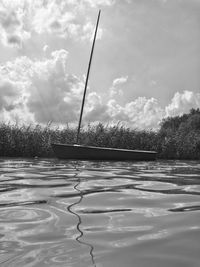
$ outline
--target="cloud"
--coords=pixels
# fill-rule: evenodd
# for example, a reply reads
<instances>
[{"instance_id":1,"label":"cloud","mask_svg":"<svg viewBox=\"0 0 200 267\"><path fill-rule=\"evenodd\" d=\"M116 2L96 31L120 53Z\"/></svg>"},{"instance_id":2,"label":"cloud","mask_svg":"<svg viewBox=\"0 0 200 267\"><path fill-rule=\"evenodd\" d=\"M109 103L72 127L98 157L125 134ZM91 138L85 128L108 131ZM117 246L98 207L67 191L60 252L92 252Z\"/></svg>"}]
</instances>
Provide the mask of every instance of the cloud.
<instances>
[{"instance_id":1,"label":"cloud","mask_svg":"<svg viewBox=\"0 0 200 267\"><path fill-rule=\"evenodd\" d=\"M24 77L21 76L21 80L18 79L18 71L17 69L13 71L12 68L12 64L8 64L7 67L0 67L0 81L1 79L0 86L0 121L7 122L16 122L20 121L24 123L30 123L35 122L33 116L28 109L27 104L26 106L27 100L27 93L26 89L28 86L28 81L24 80ZM7 75L7 71L9 71L9 75Z\"/></svg>"},{"instance_id":2,"label":"cloud","mask_svg":"<svg viewBox=\"0 0 200 267\"><path fill-rule=\"evenodd\" d=\"M110 6L112 5L117 1L113 0L94 0L96 1L92 0L83 0L83 2L88 3L91 7L104 6Z\"/></svg>"},{"instance_id":3,"label":"cloud","mask_svg":"<svg viewBox=\"0 0 200 267\"><path fill-rule=\"evenodd\" d=\"M154 98L138 97L134 101L128 102L124 105L121 105L116 99L110 98L107 102L103 101L102 97L95 92L88 95L86 103L85 115L84 116L85 121L95 122L99 121L109 123L107 122L114 123L120 122L124 125L132 128L141 129L158 129L161 122L163 118L170 116L174 116L181 115L190 111L191 108L200 108L200 94L189 91L186 91L182 93L176 93L172 99L170 104L164 108L159 105L158 100ZM112 84L114 84L121 79L120 78L114 80Z\"/></svg>"},{"instance_id":4,"label":"cloud","mask_svg":"<svg viewBox=\"0 0 200 267\"><path fill-rule=\"evenodd\" d=\"M23 41L29 39L30 37L30 33L25 29L24 20L24 13L21 4L17 1L13 3L14 2L2 0L0 4L0 38L3 44L6 45L15 46L20 47Z\"/></svg>"},{"instance_id":5,"label":"cloud","mask_svg":"<svg viewBox=\"0 0 200 267\"><path fill-rule=\"evenodd\" d=\"M114 79L111 87L109 90L110 97L121 96L123 96L122 86L127 82L128 78L128 76L124 76Z\"/></svg>"},{"instance_id":6,"label":"cloud","mask_svg":"<svg viewBox=\"0 0 200 267\"><path fill-rule=\"evenodd\" d=\"M110 117L107 113L107 107L106 103L104 103L101 96L95 92L93 92L88 94L85 106L85 112L84 110L83 120L85 123L90 122L99 122L97 121L105 122L109 121Z\"/></svg>"},{"instance_id":7,"label":"cloud","mask_svg":"<svg viewBox=\"0 0 200 267\"><path fill-rule=\"evenodd\" d=\"M19 93L18 91L17 93L17 87L15 90L12 82L7 80L5 80L0 82L0 90L1 94L0 103L0 110L4 109L9 111L10 109L11 111L15 104L14 102L16 97Z\"/></svg>"},{"instance_id":8,"label":"cloud","mask_svg":"<svg viewBox=\"0 0 200 267\"><path fill-rule=\"evenodd\" d=\"M166 114L166 116L173 116L182 115L183 113L187 113L193 108L200 108L200 94L198 93L195 94L194 92L190 91L184 91L182 94L178 92L176 92L170 104L165 108Z\"/></svg>"},{"instance_id":9,"label":"cloud","mask_svg":"<svg viewBox=\"0 0 200 267\"><path fill-rule=\"evenodd\" d=\"M20 110L25 110L29 113L31 120L40 123L46 123L50 121L62 123L75 121L77 118L77 110L79 110L81 98L80 93L82 91L83 85L82 81L74 75L67 74L67 69L66 65L68 52L64 50L59 50L52 53L50 59L45 59L42 61L33 61L26 57L19 58L12 62L8 62L0 68L1 81L2 81L0 94L0 109L6 111L7 111L5 119L13 120L13 115L15 112L15 117L21 117L21 113Z\"/></svg>"},{"instance_id":10,"label":"cloud","mask_svg":"<svg viewBox=\"0 0 200 267\"><path fill-rule=\"evenodd\" d=\"M62 0L58 1L54 0L48 1L34 0L36 1L24 0L19 1L5 0L0 1L0 39L4 46L16 46L21 48L24 42L34 36L34 33L41 35L42 34L47 34L65 38L71 38L77 41L80 40L84 41L87 39L91 39L95 28L94 21L87 15L86 17L86 12L91 14L91 10L99 6L107 6L112 5L115 1L107 0L100 0L94 1L84 0L80 1ZM103 31L104 30L99 27L97 38L101 38ZM91 8L90 12L88 12L88 8Z\"/></svg>"},{"instance_id":11,"label":"cloud","mask_svg":"<svg viewBox=\"0 0 200 267\"><path fill-rule=\"evenodd\" d=\"M93 38L95 26L92 22L91 24L91 21L89 21L83 26L82 31L83 33L81 37L81 40L85 40L89 39L91 42L93 39ZM104 31L100 28L99 28L97 33L97 37L95 38L100 39L101 39L103 32Z\"/></svg>"},{"instance_id":12,"label":"cloud","mask_svg":"<svg viewBox=\"0 0 200 267\"><path fill-rule=\"evenodd\" d=\"M123 84L127 82L128 76L123 76L119 78L116 78L113 82L113 86L115 86Z\"/></svg>"},{"instance_id":13,"label":"cloud","mask_svg":"<svg viewBox=\"0 0 200 267\"><path fill-rule=\"evenodd\" d=\"M42 123L46 124L50 121L57 124L74 123L78 123L84 85L84 79L69 73L67 65L68 59L68 52L62 49L52 52L49 58L43 58L43 60L32 60L27 57L16 58L15 60L6 62L5 64L0 66L0 117L1 121L19 122L26 123ZM83 119L83 123L93 122L112 123L120 122L124 125L132 128L143 129L157 129L162 119L167 116L181 115L182 113L187 112L192 108L196 108L200 107L200 94L189 91L175 94L168 106L162 108L159 104L157 99L153 98L139 97L132 101L128 101L122 105L119 100L115 99L110 95L106 101L103 95L94 91L87 94ZM121 88L128 80L128 76L123 76L114 79L110 88Z\"/></svg>"},{"instance_id":14,"label":"cloud","mask_svg":"<svg viewBox=\"0 0 200 267\"><path fill-rule=\"evenodd\" d=\"M73 24L73 22L76 18L77 12L75 8L73 11L69 9L67 2L61 1L58 3L55 1L48 1L50 2L46 2L38 4L38 2L30 4L31 10L31 12L29 12L29 17L33 19L32 20L31 24L32 30L39 34L46 33L56 33L62 35L67 31L68 27Z\"/></svg>"},{"instance_id":15,"label":"cloud","mask_svg":"<svg viewBox=\"0 0 200 267\"><path fill-rule=\"evenodd\" d=\"M86 106L84 119L91 122L94 121L100 121L105 122L116 123L120 122L124 125L132 128L143 129L155 129L159 127L159 123L165 115L165 111L159 106L158 101L154 98L148 99L144 97L140 97L134 100L123 105L122 106L118 100L113 98L121 91L121 86L125 84L128 80L128 76L123 76L113 80L111 88L109 90L111 92L107 101L104 101L100 95L95 92L89 94L86 101Z\"/></svg>"}]
</instances>

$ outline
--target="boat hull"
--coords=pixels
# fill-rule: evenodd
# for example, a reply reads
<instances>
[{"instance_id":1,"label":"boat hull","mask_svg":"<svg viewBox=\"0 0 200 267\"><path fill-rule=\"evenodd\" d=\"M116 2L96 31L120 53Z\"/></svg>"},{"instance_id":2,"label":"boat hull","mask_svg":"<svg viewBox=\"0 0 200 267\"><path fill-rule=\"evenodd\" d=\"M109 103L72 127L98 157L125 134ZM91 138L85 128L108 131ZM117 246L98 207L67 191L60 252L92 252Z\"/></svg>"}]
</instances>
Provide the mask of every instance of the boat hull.
<instances>
[{"instance_id":1,"label":"boat hull","mask_svg":"<svg viewBox=\"0 0 200 267\"><path fill-rule=\"evenodd\" d=\"M157 152L153 151L133 150L123 149L109 148L99 147L87 146L79 145L57 144L53 143L52 146L54 152L57 157L57 158L61 159L82 160L94 160L119 161L123 161L127 160L131 161L135 160L142 161L151 161L156 159Z\"/></svg>"}]
</instances>

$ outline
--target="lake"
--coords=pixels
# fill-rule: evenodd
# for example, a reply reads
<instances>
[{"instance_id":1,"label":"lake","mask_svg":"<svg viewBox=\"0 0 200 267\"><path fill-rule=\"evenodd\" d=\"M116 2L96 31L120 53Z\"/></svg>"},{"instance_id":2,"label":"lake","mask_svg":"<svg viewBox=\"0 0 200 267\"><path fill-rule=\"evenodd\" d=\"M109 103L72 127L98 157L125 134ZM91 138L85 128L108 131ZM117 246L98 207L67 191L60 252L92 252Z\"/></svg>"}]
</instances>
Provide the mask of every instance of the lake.
<instances>
[{"instance_id":1,"label":"lake","mask_svg":"<svg viewBox=\"0 0 200 267\"><path fill-rule=\"evenodd\" d=\"M61 161L54 159L0 159L0 267L44 266L95 267L170 267L200 267L200 161L167 161L145 162L89 162Z\"/></svg>"}]
</instances>

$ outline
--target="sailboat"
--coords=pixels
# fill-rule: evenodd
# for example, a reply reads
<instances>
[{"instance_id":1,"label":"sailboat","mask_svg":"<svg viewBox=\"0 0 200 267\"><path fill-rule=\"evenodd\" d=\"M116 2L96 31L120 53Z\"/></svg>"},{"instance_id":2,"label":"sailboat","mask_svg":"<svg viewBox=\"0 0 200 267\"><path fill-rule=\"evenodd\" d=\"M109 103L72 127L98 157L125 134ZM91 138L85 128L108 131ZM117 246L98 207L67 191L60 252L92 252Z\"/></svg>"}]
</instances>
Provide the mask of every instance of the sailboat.
<instances>
[{"instance_id":1,"label":"sailboat","mask_svg":"<svg viewBox=\"0 0 200 267\"><path fill-rule=\"evenodd\" d=\"M90 146L83 145L79 145L79 139L81 124L86 93L89 76L92 59L94 48L97 32L101 11L100 9L99 11L96 24L96 26L92 46L89 62L86 79L85 84L83 96L79 121L77 133L76 144L70 144L52 143L51 145L54 152L58 159L81 160L92 160L121 161L129 160L130 161L136 160L143 161L148 161L155 160L157 152L153 151L136 150L122 149L110 148Z\"/></svg>"}]
</instances>

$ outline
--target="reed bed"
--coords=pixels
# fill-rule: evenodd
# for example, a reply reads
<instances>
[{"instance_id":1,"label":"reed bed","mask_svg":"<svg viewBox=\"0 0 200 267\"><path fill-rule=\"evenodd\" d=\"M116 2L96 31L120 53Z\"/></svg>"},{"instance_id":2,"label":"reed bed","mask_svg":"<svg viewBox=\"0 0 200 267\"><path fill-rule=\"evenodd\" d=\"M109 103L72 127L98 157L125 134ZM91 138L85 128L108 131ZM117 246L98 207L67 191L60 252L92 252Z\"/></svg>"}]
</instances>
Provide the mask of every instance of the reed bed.
<instances>
[{"instance_id":1,"label":"reed bed","mask_svg":"<svg viewBox=\"0 0 200 267\"><path fill-rule=\"evenodd\" d=\"M154 150L158 152L158 158L169 159L200 159L200 109L196 110L192 109L189 114L183 114L182 116L170 117L163 120L158 131L142 131L123 127L119 124L114 126L104 125L100 123L97 125L89 125L81 129L80 138L80 144L93 146L117 148L148 150ZM53 127L49 124L45 127L37 125L22 126L3 123L0 124L0 157L55 157L50 144L54 142L62 143L75 144L77 129L75 128L70 128L68 125L64 128L57 128Z\"/></svg>"},{"instance_id":2,"label":"reed bed","mask_svg":"<svg viewBox=\"0 0 200 267\"><path fill-rule=\"evenodd\" d=\"M0 123L0 156L7 157L55 157L51 147L52 142L75 144L77 129L68 127L64 128L52 128L50 124L43 128L41 125L28 125L30 126L22 125L22 126ZM80 144L103 147L122 148L131 149L156 150L156 132L131 130L122 126L105 126L101 123L95 126L88 125L81 130L80 137Z\"/></svg>"}]
</instances>

